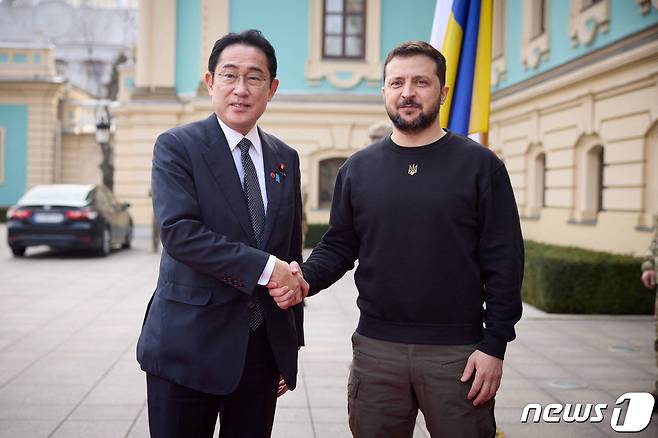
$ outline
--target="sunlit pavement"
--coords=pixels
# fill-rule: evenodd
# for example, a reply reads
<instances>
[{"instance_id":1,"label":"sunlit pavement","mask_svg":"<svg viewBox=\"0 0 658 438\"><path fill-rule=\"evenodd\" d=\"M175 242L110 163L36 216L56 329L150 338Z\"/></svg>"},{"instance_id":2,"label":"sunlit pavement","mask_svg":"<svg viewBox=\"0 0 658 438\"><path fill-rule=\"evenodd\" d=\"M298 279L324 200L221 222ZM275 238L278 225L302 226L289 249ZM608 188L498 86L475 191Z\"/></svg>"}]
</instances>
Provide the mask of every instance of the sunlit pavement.
<instances>
[{"instance_id":1,"label":"sunlit pavement","mask_svg":"<svg viewBox=\"0 0 658 438\"><path fill-rule=\"evenodd\" d=\"M0 225L0 437L148 437L145 403L145 379L135 360L135 345L146 305L153 290L157 274L158 255L151 253L144 230L138 230L134 249L114 251L108 258L95 258L83 253L54 253L45 248L29 249L26 258L13 258L6 244L5 227ZM658 417L640 434L618 434L609 426L617 397L627 392L652 390L657 371L653 349L654 323L652 317L547 315L526 305L525 316L517 326L518 339L508 347L502 388L496 399L497 424L507 437L555 437L658 436ZM329 290L309 299L306 309L306 347L301 351L299 387L279 400L273 434L277 437L348 437L346 385L351 353L350 338L358 319L352 274L348 274ZM593 403L607 403L602 423L520 423L523 407L529 403ZM421 415L418 420L414 437L428 437Z\"/></svg>"}]
</instances>

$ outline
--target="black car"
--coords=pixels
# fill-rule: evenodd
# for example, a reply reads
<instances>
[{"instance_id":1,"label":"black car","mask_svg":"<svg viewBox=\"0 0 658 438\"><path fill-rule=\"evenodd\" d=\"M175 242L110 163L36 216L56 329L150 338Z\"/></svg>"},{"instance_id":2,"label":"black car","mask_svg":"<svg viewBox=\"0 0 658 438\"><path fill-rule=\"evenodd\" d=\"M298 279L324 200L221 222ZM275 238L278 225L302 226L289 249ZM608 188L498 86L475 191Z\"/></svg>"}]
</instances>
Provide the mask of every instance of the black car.
<instances>
[{"instance_id":1,"label":"black car","mask_svg":"<svg viewBox=\"0 0 658 438\"><path fill-rule=\"evenodd\" d=\"M133 221L128 211L129 203L119 203L111 192L103 185L56 184L36 186L28 191L7 213L7 229L8 243L14 255L19 257L24 255L28 246L45 245L55 248L71 248L90 249L100 256L107 256L113 247L130 248L133 235Z\"/></svg>"}]
</instances>

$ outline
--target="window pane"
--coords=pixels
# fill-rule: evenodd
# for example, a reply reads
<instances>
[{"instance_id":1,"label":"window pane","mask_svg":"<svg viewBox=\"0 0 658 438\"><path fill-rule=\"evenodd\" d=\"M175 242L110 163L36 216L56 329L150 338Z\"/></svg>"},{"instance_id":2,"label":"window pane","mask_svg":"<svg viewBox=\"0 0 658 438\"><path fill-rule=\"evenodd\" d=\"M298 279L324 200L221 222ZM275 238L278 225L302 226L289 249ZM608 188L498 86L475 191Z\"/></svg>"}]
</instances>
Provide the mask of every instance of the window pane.
<instances>
[{"instance_id":1,"label":"window pane","mask_svg":"<svg viewBox=\"0 0 658 438\"><path fill-rule=\"evenodd\" d=\"M363 56L362 49L362 38L356 37L346 37L346 56L354 57L358 57Z\"/></svg>"},{"instance_id":2,"label":"window pane","mask_svg":"<svg viewBox=\"0 0 658 438\"><path fill-rule=\"evenodd\" d=\"M341 37L331 36L326 36L325 39L325 49L324 51L326 56L342 56Z\"/></svg>"},{"instance_id":3,"label":"window pane","mask_svg":"<svg viewBox=\"0 0 658 438\"><path fill-rule=\"evenodd\" d=\"M331 205L335 182L338 171L341 165L345 162L345 158L337 158L333 159L322 160L319 164L319 208L328 209Z\"/></svg>"},{"instance_id":4,"label":"window pane","mask_svg":"<svg viewBox=\"0 0 658 438\"><path fill-rule=\"evenodd\" d=\"M342 12L343 10L343 0L325 0L325 8L326 12Z\"/></svg>"},{"instance_id":5,"label":"window pane","mask_svg":"<svg viewBox=\"0 0 658 438\"><path fill-rule=\"evenodd\" d=\"M328 14L325 18L325 34L342 34L342 15L332 15Z\"/></svg>"},{"instance_id":6,"label":"window pane","mask_svg":"<svg viewBox=\"0 0 658 438\"><path fill-rule=\"evenodd\" d=\"M363 21L362 16L358 15L348 15L346 19L346 33L349 35L363 35Z\"/></svg>"},{"instance_id":7,"label":"window pane","mask_svg":"<svg viewBox=\"0 0 658 438\"><path fill-rule=\"evenodd\" d=\"M362 12L364 8L364 0L347 0L346 11L346 12L350 13L351 12Z\"/></svg>"}]
</instances>

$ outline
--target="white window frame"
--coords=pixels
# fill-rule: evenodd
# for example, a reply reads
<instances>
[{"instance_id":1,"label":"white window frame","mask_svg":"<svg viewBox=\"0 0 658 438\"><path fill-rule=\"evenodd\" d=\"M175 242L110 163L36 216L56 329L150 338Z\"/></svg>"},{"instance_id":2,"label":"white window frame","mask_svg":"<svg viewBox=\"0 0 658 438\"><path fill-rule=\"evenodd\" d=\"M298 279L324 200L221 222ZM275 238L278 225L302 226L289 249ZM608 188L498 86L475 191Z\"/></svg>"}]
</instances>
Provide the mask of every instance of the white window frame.
<instances>
[{"instance_id":1,"label":"white window frame","mask_svg":"<svg viewBox=\"0 0 658 438\"><path fill-rule=\"evenodd\" d=\"M493 6L494 10L493 29L494 36L492 40L501 45L501 53L493 59L492 57L491 76L491 81L493 85L497 85L506 78L507 73L506 52L507 33L506 22L507 17L506 14L506 0L499 0L494 2ZM493 53L493 41L492 43L492 55Z\"/></svg>"},{"instance_id":2,"label":"white window frame","mask_svg":"<svg viewBox=\"0 0 658 438\"><path fill-rule=\"evenodd\" d=\"M366 15L365 44L365 58L353 60L347 59L324 59L322 51L323 43L323 22L324 0L310 0L309 42L309 56L306 63L306 79L311 86L319 86L324 78L333 86L342 89L347 89L357 86L364 78L369 86L381 86L383 65L380 58L380 45L381 0L367 0Z\"/></svg>"},{"instance_id":3,"label":"white window frame","mask_svg":"<svg viewBox=\"0 0 658 438\"><path fill-rule=\"evenodd\" d=\"M543 22L544 32L538 34L538 30L532 25L536 22L535 18L542 13L541 8L542 2L539 0L527 0L523 2L523 23L521 47L521 61L526 70L535 68L543 61L548 60L549 54L549 22L548 18L550 9L549 0L545 0L543 4L545 8L543 12Z\"/></svg>"}]
</instances>

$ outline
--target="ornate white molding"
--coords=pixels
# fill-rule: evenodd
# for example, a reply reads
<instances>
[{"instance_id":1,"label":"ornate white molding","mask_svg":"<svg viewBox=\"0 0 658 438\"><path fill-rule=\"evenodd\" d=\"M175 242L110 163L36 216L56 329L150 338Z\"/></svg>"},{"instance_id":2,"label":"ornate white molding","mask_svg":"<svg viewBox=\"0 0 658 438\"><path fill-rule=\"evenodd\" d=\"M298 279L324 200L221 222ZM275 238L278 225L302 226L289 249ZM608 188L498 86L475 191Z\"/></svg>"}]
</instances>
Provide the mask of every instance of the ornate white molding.
<instances>
[{"instance_id":1,"label":"ornate white molding","mask_svg":"<svg viewBox=\"0 0 658 438\"><path fill-rule=\"evenodd\" d=\"M380 38L381 0L368 0L366 9L365 60L327 60L322 57L323 0L311 0L310 4L309 43L309 55L306 65L306 78L311 86L319 86L323 78L337 88L348 89L358 85L363 79L367 80L369 86L381 86L382 74L382 63L380 59Z\"/></svg>"},{"instance_id":2,"label":"ornate white molding","mask_svg":"<svg viewBox=\"0 0 658 438\"><path fill-rule=\"evenodd\" d=\"M652 4L654 8L658 9L658 0L636 0L636 3L640 6L642 14L645 15L649 13L651 9Z\"/></svg>"},{"instance_id":3,"label":"ornate white molding","mask_svg":"<svg viewBox=\"0 0 658 438\"><path fill-rule=\"evenodd\" d=\"M606 33L609 29L610 15L610 0L602 0L585 7L585 0L571 0L571 9L569 19L569 31L573 48L581 44L589 45L593 42L598 32Z\"/></svg>"},{"instance_id":4,"label":"ornate white molding","mask_svg":"<svg viewBox=\"0 0 658 438\"><path fill-rule=\"evenodd\" d=\"M545 12L540 11L541 2L529 1L523 2L523 25L521 47L521 61L526 69L536 68L542 60L544 61L548 60L549 54L549 39L548 26L544 26L543 32L539 34L539 29L532 28L536 22L535 17L538 15L544 16Z\"/></svg>"},{"instance_id":5,"label":"ornate white molding","mask_svg":"<svg viewBox=\"0 0 658 438\"><path fill-rule=\"evenodd\" d=\"M491 79L492 85L497 86L501 82L506 79L507 75L507 66L506 59L505 55L502 55L493 60L492 59L491 72Z\"/></svg>"}]
</instances>

